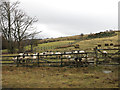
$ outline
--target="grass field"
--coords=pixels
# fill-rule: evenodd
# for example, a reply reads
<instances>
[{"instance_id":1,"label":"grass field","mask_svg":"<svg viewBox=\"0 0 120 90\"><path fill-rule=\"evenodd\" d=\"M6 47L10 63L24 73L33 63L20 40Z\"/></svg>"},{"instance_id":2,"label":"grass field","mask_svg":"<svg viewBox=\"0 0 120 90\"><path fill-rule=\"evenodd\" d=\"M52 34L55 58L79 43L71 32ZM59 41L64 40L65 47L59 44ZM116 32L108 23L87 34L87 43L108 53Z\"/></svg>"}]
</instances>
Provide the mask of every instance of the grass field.
<instances>
[{"instance_id":1,"label":"grass field","mask_svg":"<svg viewBox=\"0 0 120 90\"><path fill-rule=\"evenodd\" d=\"M39 46L35 46L34 45L33 50L37 52L49 51L52 50L50 51L55 51L57 47L67 45L71 43L72 42L74 42L74 40L69 40L71 41L62 41L52 42L40 44L37 45ZM30 50L31 48L30 44L29 46L26 46L25 48L26 50Z\"/></svg>"},{"instance_id":2,"label":"grass field","mask_svg":"<svg viewBox=\"0 0 120 90\"><path fill-rule=\"evenodd\" d=\"M94 48L99 44L103 45L102 46L101 48L117 48L112 46L105 47L105 44L109 44L113 43L114 45L118 44L118 35L110 37L99 38L97 38L86 40L79 40L81 41L77 40L75 40L69 41L71 40L66 41L62 41L52 42L48 43L40 44L36 47L34 47L34 49L37 48L41 48L42 47L46 48L46 52L47 50L51 51L49 50L54 51L65 51L76 50L78 50L73 47L74 46L65 48L56 49L57 46L63 46L70 43L71 42L75 42L73 45L79 44L79 50L82 50L93 51L93 47ZM38 50L37 50L38 52L40 51Z\"/></svg>"},{"instance_id":3,"label":"grass field","mask_svg":"<svg viewBox=\"0 0 120 90\"><path fill-rule=\"evenodd\" d=\"M3 88L118 88L118 66L108 66L86 67L75 68L61 67L32 67L34 68L26 67L16 67L12 66L12 67L7 66L3 66L2 69L2 84ZM102 72L106 70L111 71L111 73L104 73Z\"/></svg>"}]
</instances>

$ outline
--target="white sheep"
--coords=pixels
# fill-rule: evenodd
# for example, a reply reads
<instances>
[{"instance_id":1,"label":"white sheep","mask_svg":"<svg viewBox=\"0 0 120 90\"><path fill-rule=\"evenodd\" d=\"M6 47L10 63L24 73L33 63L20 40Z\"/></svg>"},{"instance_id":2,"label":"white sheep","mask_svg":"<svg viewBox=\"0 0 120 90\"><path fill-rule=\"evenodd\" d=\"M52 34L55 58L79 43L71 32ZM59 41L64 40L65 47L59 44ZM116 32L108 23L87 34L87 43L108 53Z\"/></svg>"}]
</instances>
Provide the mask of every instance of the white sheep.
<instances>
[{"instance_id":1,"label":"white sheep","mask_svg":"<svg viewBox=\"0 0 120 90\"><path fill-rule=\"evenodd\" d=\"M107 54L107 51L103 51L103 53Z\"/></svg>"},{"instance_id":2,"label":"white sheep","mask_svg":"<svg viewBox=\"0 0 120 90\"><path fill-rule=\"evenodd\" d=\"M37 59L37 57L38 53L37 53L33 54L32 60L33 58L33 60Z\"/></svg>"},{"instance_id":3,"label":"white sheep","mask_svg":"<svg viewBox=\"0 0 120 90\"><path fill-rule=\"evenodd\" d=\"M65 52L65 54L71 54L73 52Z\"/></svg>"},{"instance_id":4,"label":"white sheep","mask_svg":"<svg viewBox=\"0 0 120 90\"><path fill-rule=\"evenodd\" d=\"M61 52L55 52L55 54L61 54Z\"/></svg>"},{"instance_id":5,"label":"white sheep","mask_svg":"<svg viewBox=\"0 0 120 90\"><path fill-rule=\"evenodd\" d=\"M46 53L48 54L49 55L55 54L51 51Z\"/></svg>"},{"instance_id":6,"label":"white sheep","mask_svg":"<svg viewBox=\"0 0 120 90\"><path fill-rule=\"evenodd\" d=\"M73 53L79 53L79 51L73 51Z\"/></svg>"},{"instance_id":7,"label":"white sheep","mask_svg":"<svg viewBox=\"0 0 120 90\"><path fill-rule=\"evenodd\" d=\"M39 55L44 55L44 53L40 53Z\"/></svg>"},{"instance_id":8,"label":"white sheep","mask_svg":"<svg viewBox=\"0 0 120 90\"><path fill-rule=\"evenodd\" d=\"M64 58L66 58L70 59L72 57L69 55L63 55Z\"/></svg>"},{"instance_id":9,"label":"white sheep","mask_svg":"<svg viewBox=\"0 0 120 90\"><path fill-rule=\"evenodd\" d=\"M85 53L85 51L79 51L79 53Z\"/></svg>"},{"instance_id":10,"label":"white sheep","mask_svg":"<svg viewBox=\"0 0 120 90\"><path fill-rule=\"evenodd\" d=\"M24 59L23 58L24 53L19 53L18 55L20 56L13 57L12 60L16 63L18 58L18 60L20 60Z\"/></svg>"},{"instance_id":11,"label":"white sheep","mask_svg":"<svg viewBox=\"0 0 120 90\"><path fill-rule=\"evenodd\" d=\"M19 53L20 56L23 56L25 54L23 53Z\"/></svg>"}]
</instances>

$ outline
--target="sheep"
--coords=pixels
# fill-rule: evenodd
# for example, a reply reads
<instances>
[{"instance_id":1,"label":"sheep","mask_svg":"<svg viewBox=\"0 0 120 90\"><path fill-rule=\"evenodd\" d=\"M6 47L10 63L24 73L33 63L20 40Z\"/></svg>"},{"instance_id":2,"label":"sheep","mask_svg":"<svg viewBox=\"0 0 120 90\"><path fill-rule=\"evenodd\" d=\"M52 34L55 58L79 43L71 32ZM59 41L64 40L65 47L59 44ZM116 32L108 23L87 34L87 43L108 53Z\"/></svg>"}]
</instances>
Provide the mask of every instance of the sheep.
<instances>
[{"instance_id":1,"label":"sheep","mask_svg":"<svg viewBox=\"0 0 120 90\"><path fill-rule=\"evenodd\" d=\"M57 54L56 58L60 59L60 56L62 55L59 55L63 53L56 51L55 54Z\"/></svg>"},{"instance_id":2,"label":"sheep","mask_svg":"<svg viewBox=\"0 0 120 90\"><path fill-rule=\"evenodd\" d=\"M53 55L54 54L51 50L50 53L51 54Z\"/></svg>"},{"instance_id":3,"label":"sheep","mask_svg":"<svg viewBox=\"0 0 120 90\"><path fill-rule=\"evenodd\" d=\"M21 56L18 58L20 61L20 63L23 63L21 64L26 63L30 62L30 54L28 53L20 53L19 55ZM25 61L26 61L26 62L25 63Z\"/></svg>"},{"instance_id":4,"label":"sheep","mask_svg":"<svg viewBox=\"0 0 120 90\"><path fill-rule=\"evenodd\" d=\"M107 54L107 51L103 51L102 53L104 57L105 56L106 58Z\"/></svg>"},{"instance_id":5,"label":"sheep","mask_svg":"<svg viewBox=\"0 0 120 90\"><path fill-rule=\"evenodd\" d=\"M85 51L79 51L79 53L85 53Z\"/></svg>"},{"instance_id":6,"label":"sheep","mask_svg":"<svg viewBox=\"0 0 120 90\"><path fill-rule=\"evenodd\" d=\"M73 52L65 52L65 54L71 54Z\"/></svg>"},{"instance_id":7,"label":"sheep","mask_svg":"<svg viewBox=\"0 0 120 90\"><path fill-rule=\"evenodd\" d=\"M74 59L77 66L78 67L80 65L86 65L84 66L88 65L87 59L86 58L76 57Z\"/></svg>"},{"instance_id":8,"label":"sheep","mask_svg":"<svg viewBox=\"0 0 120 90\"><path fill-rule=\"evenodd\" d=\"M63 55L64 58L66 58L70 59L72 57L69 55Z\"/></svg>"},{"instance_id":9,"label":"sheep","mask_svg":"<svg viewBox=\"0 0 120 90\"><path fill-rule=\"evenodd\" d=\"M30 59L33 64L34 60L35 62L36 60L38 56L37 57L38 53L35 53L31 55L32 57Z\"/></svg>"},{"instance_id":10,"label":"sheep","mask_svg":"<svg viewBox=\"0 0 120 90\"><path fill-rule=\"evenodd\" d=\"M12 58L12 59L16 64L17 62L17 58L20 64L21 62L22 64L26 63L30 63L31 61L29 60L33 60L32 61L37 59L37 57L38 53L36 53L32 55L31 55L27 53L26 54L24 53L20 53L17 55L20 55ZM32 57L31 58L31 56L32 56ZM26 62L25 63L25 61L26 61Z\"/></svg>"},{"instance_id":11,"label":"sheep","mask_svg":"<svg viewBox=\"0 0 120 90\"><path fill-rule=\"evenodd\" d=\"M31 55L29 54L24 54L26 55L24 59L26 60L26 63L28 63L32 62L33 64L34 60L35 60L39 57L37 55L40 53L35 53Z\"/></svg>"},{"instance_id":12,"label":"sheep","mask_svg":"<svg viewBox=\"0 0 120 90\"><path fill-rule=\"evenodd\" d=\"M33 59L37 59L37 57L38 53L37 53L33 54L32 60Z\"/></svg>"},{"instance_id":13,"label":"sheep","mask_svg":"<svg viewBox=\"0 0 120 90\"><path fill-rule=\"evenodd\" d=\"M40 55L44 55L46 53L40 53Z\"/></svg>"},{"instance_id":14,"label":"sheep","mask_svg":"<svg viewBox=\"0 0 120 90\"><path fill-rule=\"evenodd\" d=\"M50 51L46 53L49 55L54 54L52 51Z\"/></svg>"},{"instance_id":15,"label":"sheep","mask_svg":"<svg viewBox=\"0 0 120 90\"><path fill-rule=\"evenodd\" d=\"M55 54L61 54L61 52L56 51Z\"/></svg>"},{"instance_id":16,"label":"sheep","mask_svg":"<svg viewBox=\"0 0 120 90\"><path fill-rule=\"evenodd\" d=\"M79 51L73 51L73 53L79 53Z\"/></svg>"},{"instance_id":17,"label":"sheep","mask_svg":"<svg viewBox=\"0 0 120 90\"><path fill-rule=\"evenodd\" d=\"M107 51L103 51L103 53L107 54Z\"/></svg>"},{"instance_id":18,"label":"sheep","mask_svg":"<svg viewBox=\"0 0 120 90\"><path fill-rule=\"evenodd\" d=\"M95 57L90 57L86 59L88 60L86 61L94 61Z\"/></svg>"},{"instance_id":19,"label":"sheep","mask_svg":"<svg viewBox=\"0 0 120 90\"><path fill-rule=\"evenodd\" d=\"M77 50L79 51L75 50L77 51L73 51L73 53L85 53L85 51L81 51Z\"/></svg>"},{"instance_id":20,"label":"sheep","mask_svg":"<svg viewBox=\"0 0 120 90\"><path fill-rule=\"evenodd\" d=\"M18 59L20 64L20 59L21 61L24 57L24 53L19 53L18 55L20 56L16 56L11 59L15 62L13 63L17 63L17 59Z\"/></svg>"},{"instance_id":21,"label":"sheep","mask_svg":"<svg viewBox=\"0 0 120 90\"><path fill-rule=\"evenodd\" d=\"M19 53L20 56L23 56L25 54L23 53Z\"/></svg>"},{"instance_id":22,"label":"sheep","mask_svg":"<svg viewBox=\"0 0 120 90\"><path fill-rule=\"evenodd\" d=\"M12 59L14 62L15 64L17 60L17 56L13 57Z\"/></svg>"}]
</instances>

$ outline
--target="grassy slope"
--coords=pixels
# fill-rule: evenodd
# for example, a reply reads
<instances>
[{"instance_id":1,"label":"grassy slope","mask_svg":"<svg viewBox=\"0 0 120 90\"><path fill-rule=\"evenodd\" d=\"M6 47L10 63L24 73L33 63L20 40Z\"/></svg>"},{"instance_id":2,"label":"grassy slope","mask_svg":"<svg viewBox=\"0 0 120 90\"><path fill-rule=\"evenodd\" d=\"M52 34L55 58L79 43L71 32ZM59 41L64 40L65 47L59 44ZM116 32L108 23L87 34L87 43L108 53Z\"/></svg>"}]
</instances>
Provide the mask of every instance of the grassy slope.
<instances>
[{"instance_id":1,"label":"grassy slope","mask_svg":"<svg viewBox=\"0 0 120 90\"><path fill-rule=\"evenodd\" d=\"M79 44L81 49L88 50L90 50L97 46L99 44L103 45L102 46L102 48L106 48L104 44L108 43L107 44L113 43L114 45L119 43L118 42L117 39L118 41L118 36L113 36L113 37L99 38L92 39L88 40L84 40L84 41L77 42L77 44ZM108 46L109 49L110 47L113 48L113 46L111 47L112 46Z\"/></svg>"},{"instance_id":2,"label":"grassy slope","mask_svg":"<svg viewBox=\"0 0 120 90\"><path fill-rule=\"evenodd\" d=\"M115 48L112 46L105 47L104 43L105 45L107 43L108 44L112 43L115 44L113 45L118 44L118 35L110 37L100 38L91 39L87 40L78 41L73 45L78 44L80 45L80 48L78 49L82 50L86 50L90 51L94 49L93 48L97 46L99 44L103 45L102 46L101 48ZM69 48L57 49L57 51L62 51L75 50L75 48L73 47L67 47ZM67 42L66 40L65 42ZM55 43L57 43L56 41Z\"/></svg>"},{"instance_id":3,"label":"grassy slope","mask_svg":"<svg viewBox=\"0 0 120 90\"><path fill-rule=\"evenodd\" d=\"M69 40L71 41L62 41L52 42L40 44L37 45L39 46L36 46L32 49L34 49L34 52L36 48L36 52L50 51L56 51L56 47L67 45L72 42L74 42L74 40ZM27 46L26 49L29 50L30 48L30 46Z\"/></svg>"},{"instance_id":4,"label":"grassy slope","mask_svg":"<svg viewBox=\"0 0 120 90\"><path fill-rule=\"evenodd\" d=\"M114 45L117 44L118 44L118 32L116 32L117 35L116 36L108 37L101 38L97 38L86 40L75 40L70 42L76 42L72 45L79 44L80 46L80 50L91 50L99 44L103 45L102 46L102 48L106 48L104 44L108 43L107 44L113 43ZM75 48L73 47L67 47L69 48L56 49L54 50L60 51L64 51L75 50ZM71 40L65 40L67 41L63 41L59 42L61 41L57 42L53 42L55 43L52 45L61 44L61 46L63 42L66 43L64 42L68 42ZM64 37L67 38L79 38L79 35L75 35L77 36ZM45 44L40 45L43 46L41 45L45 46L53 43L47 43ZM84 35L84 37L87 37L89 35ZM107 48L113 48L115 47L110 47L110 46Z\"/></svg>"},{"instance_id":5,"label":"grassy slope","mask_svg":"<svg viewBox=\"0 0 120 90\"><path fill-rule=\"evenodd\" d=\"M66 41L61 41L51 42L40 44L37 45L39 46L34 46L34 48L33 46L34 52L36 48L36 52L51 51L66 51L75 50L75 48L73 47L64 48L56 49L56 47L62 46L69 45L70 42L74 42L74 44L72 45L79 44L80 46L80 48L78 49L82 50L86 50L90 51L96 46L99 44L101 44L102 46L102 48L106 48L104 45L106 43L110 44L111 43L115 44L113 45L118 44L118 31L117 33L116 31L117 35L116 36L108 37L101 38L97 38L86 40L81 40L77 38L80 38L80 36L79 35L66 37L61 38L57 38L54 40L62 40L62 39ZM31 45L25 47L26 50L30 50L30 46ZM85 35L83 36L84 38L88 36L89 35ZM7 50L3 50L3 52L7 52ZM75 38L78 40L73 40L71 39L76 39ZM69 38L69 40L66 39ZM49 38L48 40L50 40ZM110 48L109 46L108 48Z\"/></svg>"}]
</instances>

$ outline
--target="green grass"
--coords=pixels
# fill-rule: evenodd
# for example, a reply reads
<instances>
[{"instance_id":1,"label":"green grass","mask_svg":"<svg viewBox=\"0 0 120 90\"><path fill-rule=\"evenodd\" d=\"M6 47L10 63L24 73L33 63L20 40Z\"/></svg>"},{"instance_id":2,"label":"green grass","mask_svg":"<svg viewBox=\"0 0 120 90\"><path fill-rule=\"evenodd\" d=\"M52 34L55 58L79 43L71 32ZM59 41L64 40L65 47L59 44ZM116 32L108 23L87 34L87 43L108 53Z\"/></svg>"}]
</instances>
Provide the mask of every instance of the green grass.
<instances>
[{"instance_id":1,"label":"green grass","mask_svg":"<svg viewBox=\"0 0 120 90\"><path fill-rule=\"evenodd\" d=\"M33 46L34 52L36 48L36 52L51 51L49 50L54 51L55 51L57 47L67 45L71 43L71 42L75 42L73 40L71 41L62 41L52 42L48 43L38 44L38 46L34 46L34 48ZM29 46L31 45L25 47L26 50L30 50L31 47Z\"/></svg>"},{"instance_id":2,"label":"green grass","mask_svg":"<svg viewBox=\"0 0 120 90\"><path fill-rule=\"evenodd\" d=\"M2 50L2 53L7 53L8 51L9 50L6 49Z\"/></svg>"}]
</instances>

